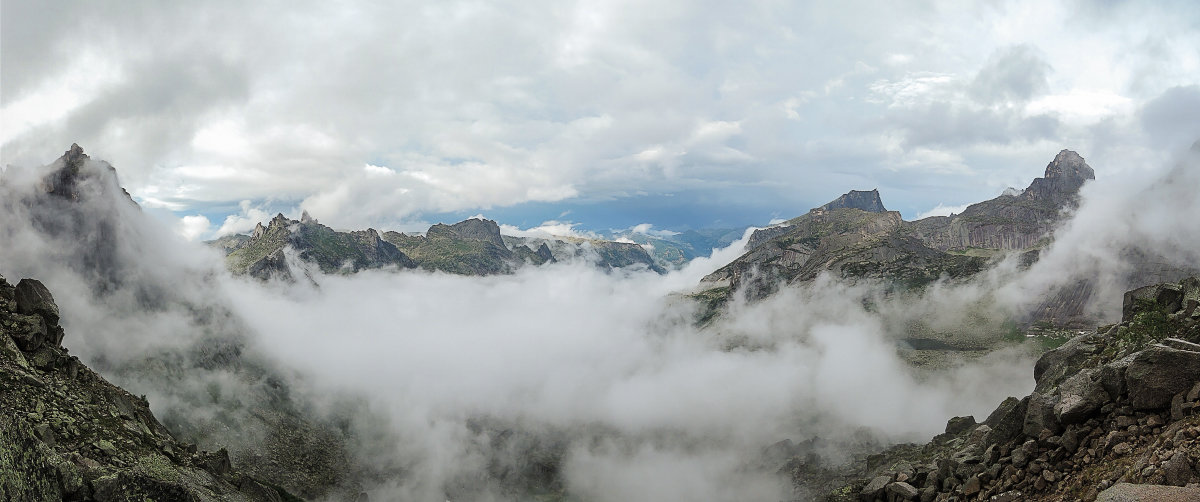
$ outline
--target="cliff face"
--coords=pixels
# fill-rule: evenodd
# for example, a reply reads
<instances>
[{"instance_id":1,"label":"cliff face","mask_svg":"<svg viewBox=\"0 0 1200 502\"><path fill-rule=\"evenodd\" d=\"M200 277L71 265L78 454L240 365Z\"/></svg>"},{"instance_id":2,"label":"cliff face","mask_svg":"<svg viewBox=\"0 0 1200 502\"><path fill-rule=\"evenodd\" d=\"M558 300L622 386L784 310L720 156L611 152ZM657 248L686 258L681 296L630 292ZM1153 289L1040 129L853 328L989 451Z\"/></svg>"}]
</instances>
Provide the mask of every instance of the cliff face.
<instances>
[{"instance_id":1,"label":"cliff face","mask_svg":"<svg viewBox=\"0 0 1200 502\"><path fill-rule=\"evenodd\" d=\"M919 287L935 280L944 274L954 277L963 277L981 270L984 263L982 259L948 254L930 248L903 231L903 222L898 212L869 212L857 209L816 210L789 221L785 225L755 232L749 242L757 244L744 255L706 277L704 282L714 286L735 289L751 286L751 297L760 297L773 291L779 284L811 280L824 271L843 278L874 278L889 279L900 288Z\"/></svg>"},{"instance_id":2,"label":"cliff face","mask_svg":"<svg viewBox=\"0 0 1200 502\"><path fill-rule=\"evenodd\" d=\"M930 247L941 250L962 250L970 248L1001 250L1020 250L1034 247L1049 234L1061 219L1063 210L1074 208L1078 203L1078 191L1087 181L1095 179L1094 171L1077 153L1069 150L1062 150L1046 168L1044 177L1034 179L1028 188L1019 194L1006 194L991 200L969 206L960 214L947 217L930 217L911 223L914 234Z\"/></svg>"},{"instance_id":3,"label":"cliff face","mask_svg":"<svg viewBox=\"0 0 1200 502\"><path fill-rule=\"evenodd\" d=\"M424 236L408 235L395 232L385 232L383 238L413 258L418 266L424 269L463 275L489 275L510 273L523 264L529 262L540 264L547 262L533 253L520 253L510 249L506 246L495 221L472 218L452 225L436 224L430 227Z\"/></svg>"},{"instance_id":4,"label":"cliff face","mask_svg":"<svg viewBox=\"0 0 1200 502\"><path fill-rule=\"evenodd\" d=\"M151 413L147 402L104 380L61 346L65 331L58 325L59 311L50 292L37 280L23 279L14 287L0 276L0 472L0 500L199 500L278 501L289 494L232 469L227 451L205 452L177 440Z\"/></svg>"},{"instance_id":5,"label":"cliff face","mask_svg":"<svg viewBox=\"0 0 1200 502\"><path fill-rule=\"evenodd\" d=\"M1199 500L1200 488L1183 486L1200 481L1200 316L1200 277L1141 288L1125 294L1121 324L1101 327L1095 333L1081 335L1042 356L1034 366L1035 389L1028 397L1007 399L979 425L973 417L955 417L948 422L946 432L925 445L903 445L865 459L851 467L853 481L832 490L826 500L1055 500ZM822 484L827 491L839 485L837 475L796 464L792 472L797 483Z\"/></svg>"}]
</instances>

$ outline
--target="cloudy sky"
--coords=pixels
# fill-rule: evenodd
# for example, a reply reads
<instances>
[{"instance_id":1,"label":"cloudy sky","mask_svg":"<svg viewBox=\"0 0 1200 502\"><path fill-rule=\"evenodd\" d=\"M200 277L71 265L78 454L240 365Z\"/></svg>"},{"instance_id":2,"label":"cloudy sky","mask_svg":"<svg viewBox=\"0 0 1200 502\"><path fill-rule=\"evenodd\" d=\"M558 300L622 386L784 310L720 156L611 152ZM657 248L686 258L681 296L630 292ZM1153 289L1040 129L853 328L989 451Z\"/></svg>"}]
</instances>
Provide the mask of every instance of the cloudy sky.
<instances>
[{"instance_id":1,"label":"cloudy sky","mask_svg":"<svg viewBox=\"0 0 1200 502\"><path fill-rule=\"evenodd\" d=\"M885 204L909 219L995 196L1007 186L1025 187L1063 147L1079 151L1100 175L1153 167L1200 136L1200 7L1190 1L793 2L610 1L184 2L4 0L0 14L0 165L42 165L57 157L73 142L117 167L125 186L145 206L182 219L194 237L247 229L261 216L305 210L332 226L414 229L479 213L526 229L552 219L594 229L626 228L643 222L670 229L767 223L771 218L795 216L850 189L880 188Z\"/></svg>"}]
</instances>

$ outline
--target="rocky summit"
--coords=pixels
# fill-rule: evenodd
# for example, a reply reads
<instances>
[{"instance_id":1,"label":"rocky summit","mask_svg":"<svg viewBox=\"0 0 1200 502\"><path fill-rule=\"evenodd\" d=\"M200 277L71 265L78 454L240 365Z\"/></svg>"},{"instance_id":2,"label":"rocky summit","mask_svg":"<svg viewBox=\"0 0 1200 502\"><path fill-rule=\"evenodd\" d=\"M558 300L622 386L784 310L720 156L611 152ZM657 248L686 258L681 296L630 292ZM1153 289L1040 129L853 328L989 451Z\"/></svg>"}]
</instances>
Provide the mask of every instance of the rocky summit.
<instances>
[{"instance_id":1,"label":"rocky summit","mask_svg":"<svg viewBox=\"0 0 1200 502\"><path fill-rule=\"evenodd\" d=\"M824 205L812 210L815 211L825 211L844 208L857 209L869 212L887 212L881 200L878 189L874 189L869 191L861 191L853 190Z\"/></svg>"},{"instance_id":2,"label":"rocky summit","mask_svg":"<svg viewBox=\"0 0 1200 502\"><path fill-rule=\"evenodd\" d=\"M1083 501L1200 500L1200 373L1200 278L1191 277L1179 283L1160 284L1131 291L1125 295L1122 322L1079 336L1041 356L1034 367L1035 389L1028 397L1006 399L980 424L972 417L955 417L947 423L946 432L925 445L902 445L857 460L845 471L822 471L796 461L787 467L798 482L823 478L828 501Z\"/></svg>"},{"instance_id":3,"label":"rocky summit","mask_svg":"<svg viewBox=\"0 0 1200 502\"><path fill-rule=\"evenodd\" d=\"M227 451L197 451L196 446L178 440L153 416L144 397L135 396L112 384L80 362L63 347L64 330L59 324L59 311L49 290L37 280L23 279L13 286L0 276L0 500L23 501L128 501L161 500L278 502L293 499L292 494L233 469Z\"/></svg>"}]
</instances>

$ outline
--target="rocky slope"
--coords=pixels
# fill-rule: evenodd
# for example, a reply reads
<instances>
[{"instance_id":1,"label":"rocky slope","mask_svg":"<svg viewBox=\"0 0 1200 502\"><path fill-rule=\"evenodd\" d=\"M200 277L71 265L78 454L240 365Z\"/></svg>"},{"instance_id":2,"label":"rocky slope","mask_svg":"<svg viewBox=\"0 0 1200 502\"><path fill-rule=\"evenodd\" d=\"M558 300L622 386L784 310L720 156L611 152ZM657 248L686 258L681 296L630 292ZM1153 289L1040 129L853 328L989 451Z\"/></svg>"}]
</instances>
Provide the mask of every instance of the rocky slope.
<instances>
[{"instance_id":1,"label":"rocky slope","mask_svg":"<svg viewBox=\"0 0 1200 502\"><path fill-rule=\"evenodd\" d=\"M1121 324L1099 327L1095 333L1082 335L1043 355L1034 366L1035 388L1028 397L1007 399L980 424L972 417L951 418L944 433L925 445L900 445L878 454L863 457L840 469L826 469L806 458L793 457L783 469L799 484L818 488L830 501L969 500L1011 501L1024 500L1064 501L1085 500L1200 500L1200 469L1200 348L1200 277L1142 288L1126 293Z\"/></svg>"},{"instance_id":2,"label":"rocky slope","mask_svg":"<svg viewBox=\"0 0 1200 502\"><path fill-rule=\"evenodd\" d=\"M81 363L61 345L65 335L52 294L37 280L24 279L14 286L0 276L0 500L137 501L147 500L242 501L273 502L296 499L286 492L233 469L227 451L197 451L195 445L180 442L153 416L144 397L137 397L112 384Z\"/></svg>"}]
</instances>

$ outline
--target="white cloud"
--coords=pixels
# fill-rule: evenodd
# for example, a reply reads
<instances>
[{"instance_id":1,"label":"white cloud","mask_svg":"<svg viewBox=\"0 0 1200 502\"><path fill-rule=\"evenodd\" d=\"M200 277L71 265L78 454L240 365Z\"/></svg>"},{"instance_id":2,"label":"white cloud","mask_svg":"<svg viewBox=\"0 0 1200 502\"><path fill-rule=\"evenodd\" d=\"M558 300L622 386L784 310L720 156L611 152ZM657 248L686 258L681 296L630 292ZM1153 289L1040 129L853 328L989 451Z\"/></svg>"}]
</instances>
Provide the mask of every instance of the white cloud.
<instances>
[{"instance_id":1,"label":"white cloud","mask_svg":"<svg viewBox=\"0 0 1200 502\"><path fill-rule=\"evenodd\" d=\"M208 218L202 215L189 215L181 218L179 226L176 231L187 240L192 241L206 236L211 228L211 223Z\"/></svg>"},{"instance_id":2,"label":"white cloud","mask_svg":"<svg viewBox=\"0 0 1200 502\"><path fill-rule=\"evenodd\" d=\"M221 226L215 233L216 237L247 232L255 228L258 223L264 223L274 216L259 207L253 206L250 200L244 200L239 203L240 213L227 216Z\"/></svg>"},{"instance_id":3,"label":"white cloud","mask_svg":"<svg viewBox=\"0 0 1200 502\"><path fill-rule=\"evenodd\" d=\"M935 207L927 211L919 213L915 218L917 220L933 216L949 216L953 214L960 214L971 204L965 204L954 206L948 206L938 203Z\"/></svg>"},{"instance_id":4,"label":"white cloud","mask_svg":"<svg viewBox=\"0 0 1200 502\"><path fill-rule=\"evenodd\" d=\"M677 235L681 232L677 232L668 230L655 230L652 223L642 223L629 228L628 231L633 233L637 233L659 237L668 237L673 235Z\"/></svg>"},{"instance_id":5,"label":"white cloud","mask_svg":"<svg viewBox=\"0 0 1200 502\"><path fill-rule=\"evenodd\" d=\"M576 229L578 223L551 220L541 223L540 225L526 229L521 229L515 226L506 224L500 224L501 234L519 237L548 238L555 237L572 237L590 239L597 239L601 237L597 234L589 231L584 231Z\"/></svg>"}]
</instances>

